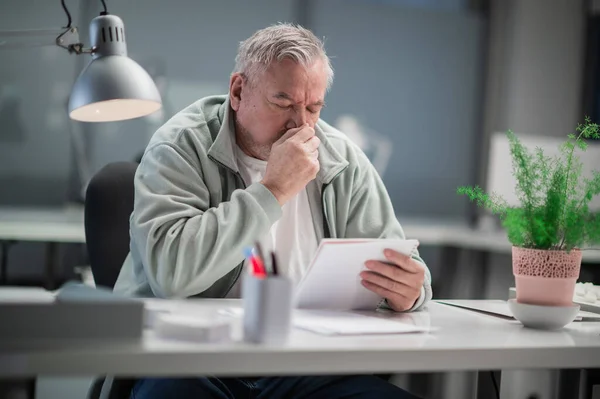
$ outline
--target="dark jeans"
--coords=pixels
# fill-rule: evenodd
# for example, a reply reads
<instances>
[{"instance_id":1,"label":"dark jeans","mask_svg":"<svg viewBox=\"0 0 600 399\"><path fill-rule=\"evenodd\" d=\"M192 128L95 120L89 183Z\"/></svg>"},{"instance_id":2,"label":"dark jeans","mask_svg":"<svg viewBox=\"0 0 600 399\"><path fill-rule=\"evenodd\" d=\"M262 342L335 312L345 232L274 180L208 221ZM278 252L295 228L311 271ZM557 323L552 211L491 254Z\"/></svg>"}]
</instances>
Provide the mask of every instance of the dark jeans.
<instances>
[{"instance_id":1,"label":"dark jeans","mask_svg":"<svg viewBox=\"0 0 600 399\"><path fill-rule=\"evenodd\" d=\"M142 379L137 382L131 393L131 399L260 399L272 398L299 399L303 398L318 399L365 399L369 398L386 399L417 399L403 390L376 376L370 375L359 375L357 376L321 376L299 377L276 377L247 379L241 378L191 378L187 379L153 378Z\"/></svg>"}]
</instances>

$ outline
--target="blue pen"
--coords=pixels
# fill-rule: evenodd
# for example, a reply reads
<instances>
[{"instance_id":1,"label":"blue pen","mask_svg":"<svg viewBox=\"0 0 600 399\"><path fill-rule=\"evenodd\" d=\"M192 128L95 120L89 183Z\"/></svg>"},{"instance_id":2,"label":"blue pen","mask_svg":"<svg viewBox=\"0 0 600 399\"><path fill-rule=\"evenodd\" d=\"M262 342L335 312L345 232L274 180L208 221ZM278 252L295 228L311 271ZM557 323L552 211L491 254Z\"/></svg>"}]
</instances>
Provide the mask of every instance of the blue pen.
<instances>
[{"instance_id":1,"label":"blue pen","mask_svg":"<svg viewBox=\"0 0 600 399\"><path fill-rule=\"evenodd\" d=\"M248 259L249 259L253 256L253 252L252 248L248 248L248 247L244 249L244 257Z\"/></svg>"}]
</instances>

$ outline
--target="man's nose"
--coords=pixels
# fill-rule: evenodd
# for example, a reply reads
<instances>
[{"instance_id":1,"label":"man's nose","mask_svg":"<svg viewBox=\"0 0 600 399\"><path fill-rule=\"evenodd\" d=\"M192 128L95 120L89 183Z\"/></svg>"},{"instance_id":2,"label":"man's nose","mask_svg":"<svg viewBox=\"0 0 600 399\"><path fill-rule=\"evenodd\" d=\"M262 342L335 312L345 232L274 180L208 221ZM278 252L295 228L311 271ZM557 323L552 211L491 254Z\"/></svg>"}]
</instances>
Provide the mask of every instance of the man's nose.
<instances>
[{"instance_id":1,"label":"man's nose","mask_svg":"<svg viewBox=\"0 0 600 399\"><path fill-rule=\"evenodd\" d=\"M289 129L300 127L307 123L311 124L308 118L307 111L303 108L301 109L295 109L292 114L290 118L286 124L286 128Z\"/></svg>"}]
</instances>

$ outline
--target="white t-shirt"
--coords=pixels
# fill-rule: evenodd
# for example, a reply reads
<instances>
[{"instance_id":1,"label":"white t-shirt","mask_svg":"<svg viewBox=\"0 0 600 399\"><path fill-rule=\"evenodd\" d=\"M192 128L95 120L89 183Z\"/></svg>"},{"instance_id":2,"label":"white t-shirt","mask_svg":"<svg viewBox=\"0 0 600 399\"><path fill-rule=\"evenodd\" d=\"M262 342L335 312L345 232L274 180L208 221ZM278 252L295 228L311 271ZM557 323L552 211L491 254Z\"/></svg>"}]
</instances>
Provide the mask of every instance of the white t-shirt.
<instances>
[{"instance_id":1,"label":"white t-shirt","mask_svg":"<svg viewBox=\"0 0 600 399\"><path fill-rule=\"evenodd\" d=\"M303 189L282 207L282 217L274 223L267 235L258 239L266 256L271 250L276 252L280 274L289 277L295 285L299 283L307 269L318 247L317 238L310 209L307 192ZM261 181L266 171L267 162L248 156L235 144L234 149L239 170L246 186ZM242 278L240 277L227 295L227 298L241 298L241 284ZM247 261L245 261L243 273L247 273Z\"/></svg>"}]
</instances>

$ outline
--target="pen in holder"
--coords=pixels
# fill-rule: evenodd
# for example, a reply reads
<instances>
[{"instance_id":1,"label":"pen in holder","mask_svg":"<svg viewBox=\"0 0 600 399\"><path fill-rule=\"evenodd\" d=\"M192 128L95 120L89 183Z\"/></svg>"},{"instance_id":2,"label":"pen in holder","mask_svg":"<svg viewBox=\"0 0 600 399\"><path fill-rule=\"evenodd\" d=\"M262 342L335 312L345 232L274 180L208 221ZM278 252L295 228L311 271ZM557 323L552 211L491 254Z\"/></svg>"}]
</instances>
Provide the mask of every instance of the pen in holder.
<instances>
[{"instance_id":1,"label":"pen in holder","mask_svg":"<svg viewBox=\"0 0 600 399\"><path fill-rule=\"evenodd\" d=\"M290 279L280 275L277 270L277 264L274 254L272 254L272 263L268 274L265 265L267 261L264 257L259 244L257 242L258 257L251 255L249 256L254 272L244 276L242 284L242 295L244 311L243 326L244 340L255 343L279 344L287 341L291 327L291 322L293 290L293 286Z\"/></svg>"}]
</instances>

